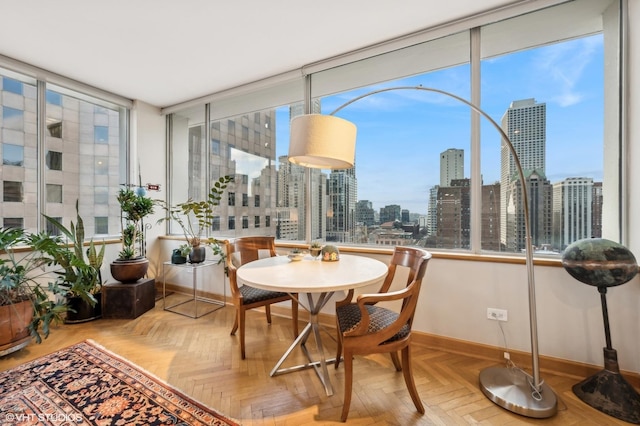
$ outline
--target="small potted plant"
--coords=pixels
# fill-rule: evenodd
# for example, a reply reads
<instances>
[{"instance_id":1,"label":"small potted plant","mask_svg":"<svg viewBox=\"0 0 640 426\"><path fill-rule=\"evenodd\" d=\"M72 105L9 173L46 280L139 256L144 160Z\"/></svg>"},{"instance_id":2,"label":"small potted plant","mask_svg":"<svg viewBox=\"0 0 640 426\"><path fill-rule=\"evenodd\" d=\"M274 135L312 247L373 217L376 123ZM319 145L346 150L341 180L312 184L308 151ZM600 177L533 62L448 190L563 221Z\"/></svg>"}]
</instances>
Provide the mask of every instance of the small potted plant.
<instances>
[{"instance_id":1,"label":"small potted plant","mask_svg":"<svg viewBox=\"0 0 640 426\"><path fill-rule=\"evenodd\" d=\"M293 248L293 249L289 251L288 256L289 259L293 261L298 261L303 259L305 255L303 251L298 248Z\"/></svg>"},{"instance_id":2,"label":"small potted plant","mask_svg":"<svg viewBox=\"0 0 640 426\"><path fill-rule=\"evenodd\" d=\"M177 248L173 250L171 260L172 264L182 264L186 263L188 257L191 251L191 246L188 244L182 244Z\"/></svg>"},{"instance_id":3,"label":"small potted plant","mask_svg":"<svg viewBox=\"0 0 640 426\"><path fill-rule=\"evenodd\" d=\"M316 260L321 253L322 247L322 245L320 241L312 241L309 247L310 255Z\"/></svg>"},{"instance_id":4,"label":"small potted plant","mask_svg":"<svg viewBox=\"0 0 640 426\"><path fill-rule=\"evenodd\" d=\"M122 248L116 260L111 263L110 267L112 276L116 280L124 283L137 281L146 275L149 263L145 256L144 224L143 219L154 211L154 203L152 199L146 196L146 191L141 187L137 187L135 191L129 187L120 188L117 198L121 211Z\"/></svg>"},{"instance_id":5,"label":"small potted plant","mask_svg":"<svg viewBox=\"0 0 640 426\"><path fill-rule=\"evenodd\" d=\"M226 189L233 180L231 176L223 176L218 179L210 190L206 199L198 201L190 199L185 202L172 206L168 206L164 200L155 200L155 203L161 207L167 212L166 216L158 221L173 220L180 225L186 241L190 248L189 259L190 263L200 263L204 261L206 256L206 246L210 246L215 254L224 257L224 252L221 244L217 239L205 237L205 233L210 227L215 215L215 209L219 204Z\"/></svg>"}]
</instances>

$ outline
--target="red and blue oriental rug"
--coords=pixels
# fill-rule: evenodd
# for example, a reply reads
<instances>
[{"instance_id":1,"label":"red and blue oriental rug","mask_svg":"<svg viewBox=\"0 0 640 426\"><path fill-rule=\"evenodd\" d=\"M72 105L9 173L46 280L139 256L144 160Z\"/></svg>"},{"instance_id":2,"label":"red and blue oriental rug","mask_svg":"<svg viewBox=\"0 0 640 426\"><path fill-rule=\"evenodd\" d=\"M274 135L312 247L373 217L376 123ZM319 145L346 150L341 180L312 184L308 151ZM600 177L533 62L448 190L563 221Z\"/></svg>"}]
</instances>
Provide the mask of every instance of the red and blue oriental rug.
<instances>
[{"instance_id":1,"label":"red and blue oriental rug","mask_svg":"<svg viewBox=\"0 0 640 426\"><path fill-rule=\"evenodd\" d=\"M239 425L235 421L196 401L125 359L107 350L91 340L83 342L34 360L0 373L0 425L6 425L216 425Z\"/></svg>"}]
</instances>

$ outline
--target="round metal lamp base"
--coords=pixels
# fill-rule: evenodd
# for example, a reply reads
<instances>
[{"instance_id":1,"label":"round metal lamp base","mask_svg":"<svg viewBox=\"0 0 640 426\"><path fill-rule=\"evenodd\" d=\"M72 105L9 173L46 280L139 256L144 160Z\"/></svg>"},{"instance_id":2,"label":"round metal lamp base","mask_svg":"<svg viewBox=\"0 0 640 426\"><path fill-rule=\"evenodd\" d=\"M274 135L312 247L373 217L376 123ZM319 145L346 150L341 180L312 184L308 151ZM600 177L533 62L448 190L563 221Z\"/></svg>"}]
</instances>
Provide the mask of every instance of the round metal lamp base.
<instances>
[{"instance_id":1,"label":"round metal lamp base","mask_svg":"<svg viewBox=\"0 0 640 426\"><path fill-rule=\"evenodd\" d=\"M482 370L479 375L480 387L485 396L498 405L517 414L534 418L549 418L557 413L557 399L555 393L543 382L539 393L535 393L530 383L530 379L522 370L495 366Z\"/></svg>"}]
</instances>

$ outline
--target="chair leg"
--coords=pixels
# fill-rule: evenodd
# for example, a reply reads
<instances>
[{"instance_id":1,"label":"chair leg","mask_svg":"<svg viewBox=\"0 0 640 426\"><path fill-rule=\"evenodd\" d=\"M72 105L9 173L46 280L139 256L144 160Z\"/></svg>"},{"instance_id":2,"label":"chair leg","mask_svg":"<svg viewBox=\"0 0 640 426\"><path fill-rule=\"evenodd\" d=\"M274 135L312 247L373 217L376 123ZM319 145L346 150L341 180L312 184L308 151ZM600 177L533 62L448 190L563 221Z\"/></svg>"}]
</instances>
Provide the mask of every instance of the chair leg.
<instances>
[{"instance_id":1,"label":"chair leg","mask_svg":"<svg viewBox=\"0 0 640 426\"><path fill-rule=\"evenodd\" d=\"M294 337L298 337L299 333L298 316L298 303L297 301L292 299L292 317L293 325Z\"/></svg>"},{"instance_id":2,"label":"chair leg","mask_svg":"<svg viewBox=\"0 0 640 426\"><path fill-rule=\"evenodd\" d=\"M238 318L240 333L240 343L241 355L241 359L245 360L245 310L241 309L240 309L238 314Z\"/></svg>"},{"instance_id":3,"label":"chair leg","mask_svg":"<svg viewBox=\"0 0 640 426\"><path fill-rule=\"evenodd\" d=\"M233 327L230 333L230 335L235 335L239 325L239 314L240 316L239 310L240 312L239 308L236 307L235 314L235 318Z\"/></svg>"},{"instance_id":4,"label":"chair leg","mask_svg":"<svg viewBox=\"0 0 640 426\"><path fill-rule=\"evenodd\" d=\"M419 396L416 388L412 373L411 363L410 356L410 346L407 346L402 349L402 353L403 375L411 397L418 412L422 414L425 414L425 409Z\"/></svg>"},{"instance_id":5,"label":"chair leg","mask_svg":"<svg viewBox=\"0 0 640 426\"><path fill-rule=\"evenodd\" d=\"M397 352L390 352L390 355L392 359L394 366L396 369L396 371L400 371L402 370L402 366Z\"/></svg>"},{"instance_id":6,"label":"chair leg","mask_svg":"<svg viewBox=\"0 0 640 426\"><path fill-rule=\"evenodd\" d=\"M343 338L342 334L340 330L339 324L336 324L337 334L338 335L336 341L337 347L336 351L335 364L334 362L335 369L338 369L340 362L342 354L342 342Z\"/></svg>"},{"instance_id":7,"label":"chair leg","mask_svg":"<svg viewBox=\"0 0 640 426\"><path fill-rule=\"evenodd\" d=\"M343 404L343 408L341 416L341 421L346 422L348 415L350 407L352 392L353 370L353 356L350 352L345 349L344 357L345 381L344 400Z\"/></svg>"},{"instance_id":8,"label":"chair leg","mask_svg":"<svg viewBox=\"0 0 640 426\"><path fill-rule=\"evenodd\" d=\"M270 305L268 304L266 305L265 306L265 311L268 324L270 324L272 323L271 314Z\"/></svg>"}]
</instances>

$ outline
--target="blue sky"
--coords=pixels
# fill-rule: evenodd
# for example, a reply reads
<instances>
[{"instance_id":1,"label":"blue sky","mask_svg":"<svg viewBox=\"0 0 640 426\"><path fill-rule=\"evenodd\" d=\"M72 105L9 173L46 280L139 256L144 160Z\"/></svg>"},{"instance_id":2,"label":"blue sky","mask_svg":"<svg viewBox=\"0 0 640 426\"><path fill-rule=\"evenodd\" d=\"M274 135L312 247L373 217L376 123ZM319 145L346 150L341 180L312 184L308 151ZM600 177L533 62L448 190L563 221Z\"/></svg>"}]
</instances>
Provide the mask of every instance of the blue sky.
<instances>
[{"instance_id":1,"label":"blue sky","mask_svg":"<svg viewBox=\"0 0 640 426\"><path fill-rule=\"evenodd\" d=\"M603 40L601 34L485 60L482 64L482 107L498 124L512 101L533 98L539 103L546 103L547 115L546 163L547 178L553 183L568 177L590 177L597 181L602 181L603 113ZM442 95L416 90L402 90L377 94L361 99L336 114L355 123L358 128L356 155L358 198L371 200L376 211L387 204L399 204L412 212L426 214L429 188L439 183L439 154L449 148L465 149L465 178L470 176L470 109L467 105ZM322 113L329 113L343 103L369 91L385 87L422 85L447 91L469 100L469 67L465 65L323 98ZM489 122L482 118L482 173L485 184L499 180L500 158L500 135ZM288 109L284 108L277 113L277 156L286 155L288 144Z\"/></svg>"}]
</instances>

